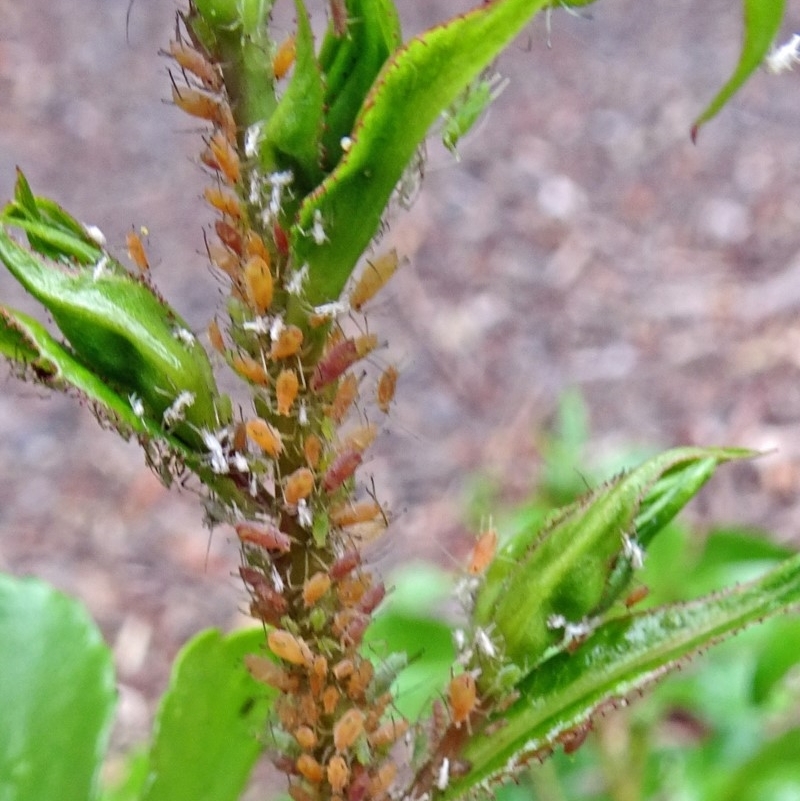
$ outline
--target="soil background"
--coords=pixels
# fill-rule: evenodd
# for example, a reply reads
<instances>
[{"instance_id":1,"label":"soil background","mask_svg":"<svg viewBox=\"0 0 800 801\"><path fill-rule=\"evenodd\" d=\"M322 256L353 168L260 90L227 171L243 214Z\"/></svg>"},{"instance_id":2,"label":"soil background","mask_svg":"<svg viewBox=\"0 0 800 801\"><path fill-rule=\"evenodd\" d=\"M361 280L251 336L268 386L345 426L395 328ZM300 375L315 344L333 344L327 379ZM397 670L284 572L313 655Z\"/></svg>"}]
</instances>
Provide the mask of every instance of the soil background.
<instances>
[{"instance_id":1,"label":"soil background","mask_svg":"<svg viewBox=\"0 0 800 801\"><path fill-rule=\"evenodd\" d=\"M370 314L370 327L390 343L377 361L399 363L402 375L390 421L367 467L395 519L377 554L385 566L416 558L459 567L470 544L464 513L479 476L510 503L526 497L541 470L539 442L565 390L578 387L589 405L592 433L588 459L595 463L631 447L730 443L773 452L752 464L724 469L691 509L698 524L733 521L763 528L782 541L797 540L800 506L800 69L776 78L762 71L692 146L688 128L734 67L740 35L740 3L729 0L603 0L582 16L553 12L550 48L544 17L529 25L497 65L511 82L482 123L459 147L461 163L432 141L423 188L411 212L397 217L386 240L409 258ZM126 32L127 0L0 0L0 198L11 196L16 164L24 169L36 193L53 197L80 219L99 226L122 259L129 226L147 226L154 276L165 295L201 333L223 296L203 253L202 230L213 218L200 199L205 180L196 160L201 145L197 127L169 104L168 60L157 55L175 28L174 0L135 0ZM194 494L166 492L148 472L137 447L103 431L78 403L19 383L5 369L0 378L0 570L40 576L85 601L116 653L121 702L115 741L121 747L145 737L172 659L182 644L203 626L241 626L244 595L233 576L238 554L228 531L207 532ZM468 3L399 0L407 36L468 7ZM0 278L2 302L34 309L4 273ZM790 1L783 40L800 27L800 4ZM291 3L278 0L277 26L291 29Z\"/></svg>"}]
</instances>

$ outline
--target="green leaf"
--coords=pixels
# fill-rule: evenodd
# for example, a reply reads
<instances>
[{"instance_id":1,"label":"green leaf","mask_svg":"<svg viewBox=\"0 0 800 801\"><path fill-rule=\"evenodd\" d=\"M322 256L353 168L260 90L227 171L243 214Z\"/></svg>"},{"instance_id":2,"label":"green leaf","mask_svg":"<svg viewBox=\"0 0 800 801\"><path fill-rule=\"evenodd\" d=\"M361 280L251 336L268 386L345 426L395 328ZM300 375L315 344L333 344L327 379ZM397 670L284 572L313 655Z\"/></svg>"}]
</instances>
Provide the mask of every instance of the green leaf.
<instances>
[{"instance_id":1,"label":"green leaf","mask_svg":"<svg viewBox=\"0 0 800 801\"><path fill-rule=\"evenodd\" d=\"M62 801L85 801L95 796L99 773L109 736L115 702L114 678L111 654L100 633L82 605L36 580L0 576L0 752L0 797L5 801L42 801L47 798Z\"/></svg>"},{"instance_id":2,"label":"green leaf","mask_svg":"<svg viewBox=\"0 0 800 801\"><path fill-rule=\"evenodd\" d=\"M441 798L456 798L481 781L509 774L512 762L539 754L546 754L568 733L589 724L593 715L607 705L619 705L680 664L690 655L747 625L788 610L800 602L800 555L796 555L754 582L684 604L664 607L612 620L599 627L574 653L562 652L539 666L517 687L522 697L504 713L496 717L505 723L489 735L481 732L469 740L461 755L473 766L466 776L453 779Z\"/></svg>"},{"instance_id":3,"label":"green leaf","mask_svg":"<svg viewBox=\"0 0 800 801\"><path fill-rule=\"evenodd\" d=\"M547 0L496 0L415 37L394 54L384 66L363 103L351 133L352 146L322 185L304 201L291 236L296 263L309 263L308 296L313 304L337 299L361 254L375 235L389 197L433 122L500 52L532 17L547 4ZM308 235L317 214L327 231L328 242L317 243Z\"/></svg>"},{"instance_id":4,"label":"green leaf","mask_svg":"<svg viewBox=\"0 0 800 801\"><path fill-rule=\"evenodd\" d=\"M214 629L198 635L184 647L175 662L169 687L162 700L155 726L154 739L149 758L149 775L141 801L234 801L238 799L252 768L262 749L257 736L263 731L274 693L253 679L243 665L243 657L258 650L265 640L263 629L252 629L224 636Z\"/></svg>"},{"instance_id":5,"label":"green leaf","mask_svg":"<svg viewBox=\"0 0 800 801\"><path fill-rule=\"evenodd\" d=\"M784 13L785 0L743 0L744 36L739 60L733 74L703 112L692 125L691 134L692 140L696 141L700 126L715 116L741 87L764 60L780 28Z\"/></svg>"}]
</instances>

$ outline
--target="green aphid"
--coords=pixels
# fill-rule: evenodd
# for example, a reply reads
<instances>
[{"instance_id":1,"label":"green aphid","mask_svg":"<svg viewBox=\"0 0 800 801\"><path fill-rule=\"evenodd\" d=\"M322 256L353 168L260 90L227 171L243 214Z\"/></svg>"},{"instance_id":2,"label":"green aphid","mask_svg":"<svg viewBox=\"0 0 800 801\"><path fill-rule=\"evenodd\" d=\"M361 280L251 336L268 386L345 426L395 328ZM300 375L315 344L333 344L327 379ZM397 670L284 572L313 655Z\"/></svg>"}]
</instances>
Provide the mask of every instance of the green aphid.
<instances>
[{"instance_id":1,"label":"green aphid","mask_svg":"<svg viewBox=\"0 0 800 801\"><path fill-rule=\"evenodd\" d=\"M459 140L468 133L487 109L490 104L502 93L508 83L508 79L503 79L497 72L490 75L485 73L480 76L463 91L452 105L443 113L444 123L442 129L442 141L445 146L458 157L456 146Z\"/></svg>"}]
</instances>

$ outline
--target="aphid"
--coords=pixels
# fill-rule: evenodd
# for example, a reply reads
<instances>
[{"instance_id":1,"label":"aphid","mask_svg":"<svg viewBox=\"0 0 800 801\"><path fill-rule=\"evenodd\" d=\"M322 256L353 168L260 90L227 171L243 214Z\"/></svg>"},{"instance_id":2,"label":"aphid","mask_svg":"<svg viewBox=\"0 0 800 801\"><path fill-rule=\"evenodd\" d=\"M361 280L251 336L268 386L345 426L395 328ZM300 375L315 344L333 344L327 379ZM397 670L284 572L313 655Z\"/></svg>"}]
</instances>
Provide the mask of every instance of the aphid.
<instances>
[{"instance_id":1,"label":"aphid","mask_svg":"<svg viewBox=\"0 0 800 801\"><path fill-rule=\"evenodd\" d=\"M225 353L225 342L219 325L215 319L209 323L207 331L210 343L214 349L220 353Z\"/></svg>"},{"instance_id":2,"label":"aphid","mask_svg":"<svg viewBox=\"0 0 800 801\"><path fill-rule=\"evenodd\" d=\"M321 783L325 775L323 767L310 754L303 754L296 760L296 765L298 772L312 784L317 784Z\"/></svg>"},{"instance_id":3,"label":"aphid","mask_svg":"<svg viewBox=\"0 0 800 801\"><path fill-rule=\"evenodd\" d=\"M318 436L311 434L304 439L303 447L305 459L307 463L312 469L316 468L320 460L322 451L322 443Z\"/></svg>"},{"instance_id":4,"label":"aphid","mask_svg":"<svg viewBox=\"0 0 800 801\"><path fill-rule=\"evenodd\" d=\"M287 791L292 800L293 801L318 801L318 795L297 784L290 784ZM292 772L284 769L280 766L276 765L281 772L288 773Z\"/></svg>"},{"instance_id":5,"label":"aphid","mask_svg":"<svg viewBox=\"0 0 800 801\"><path fill-rule=\"evenodd\" d=\"M305 499L311 494L314 488L314 476L311 470L307 468L299 468L287 477L284 486L284 499L287 504L294 507L300 500Z\"/></svg>"},{"instance_id":6,"label":"aphid","mask_svg":"<svg viewBox=\"0 0 800 801\"><path fill-rule=\"evenodd\" d=\"M261 418L257 418L247 421L246 426L247 436L263 451L274 458L277 458L283 450L283 444L280 432L270 424Z\"/></svg>"},{"instance_id":7,"label":"aphid","mask_svg":"<svg viewBox=\"0 0 800 801\"><path fill-rule=\"evenodd\" d=\"M327 766L327 777L332 789L336 792L341 792L348 783L350 778L350 771L346 762L342 756L337 754L330 759Z\"/></svg>"},{"instance_id":8,"label":"aphid","mask_svg":"<svg viewBox=\"0 0 800 801\"><path fill-rule=\"evenodd\" d=\"M299 391L299 380L295 371L290 369L285 369L280 372L276 381L276 398L277 410L279 415L288 416Z\"/></svg>"},{"instance_id":9,"label":"aphid","mask_svg":"<svg viewBox=\"0 0 800 801\"><path fill-rule=\"evenodd\" d=\"M442 143L459 158L456 149L456 144L474 125L491 103L500 95L509 82L496 73L488 75L484 72L462 91L454 103L443 115L444 119L444 124L442 132Z\"/></svg>"},{"instance_id":10,"label":"aphid","mask_svg":"<svg viewBox=\"0 0 800 801\"><path fill-rule=\"evenodd\" d=\"M454 724L457 729L468 720L476 705L477 699L477 690L474 677L469 673L463 673L454 677L450 682L448 692L451 716Z\"/></svg>"},{"instance_id":11,"label":"aphid","mask_svg":"<svg viewBox=\"0 0 800 801\"><path fill-rule=\"evenodd\" d=\"M399 261L396 249L392 249L387 253L380 256L374 261L368 261L366 266L350 294L350 304L353 309L358 311L382 289L396 271Z\"/></svg>"},{"instance_id":12,"label":"aphid","mask_svg":"<svg viewBox=\"0 0 800 801\"><path fill-rule=\"evenodd\" d=\"M347 339L337 343L326 352L317 364L311 379L311 387L314 391L318 391L340 377L347 369L374 349L377 345L377 336L368 334L352 339Z\"/></svg>"},{"instance_id":13,"label":"aphid","mask_svg":"<svg viewBox=\"0 0 800 801\"><path fill-rule=\"evenodd\" d=\"M220 240L227 248L238 256L242 256L243 246L241 234L232 226L223 220L217 220L215 223L215 230Z\"/></svg>"},{"instance_id":14,"label":"aphid","mask_svg":"<svg viewBox=\"0 0 800 801\"><path fill-rule=\"evenodd\" d=\"M321 571L314 574L304 582L302 594L305 606L310 607L317 603L328 591L331 585L331 579L327 573Z\"/></svg>"},{"instance_id":15,"label":"aphid","mask_svg":"<svg viewBox=\"0 0 800 801\"><path fill-rule=\"evenodd\" d=\"M649 588L644 584L633 589L624 600L624 604L628 609L640 602L649 595Z\"/></svg>"},{"instance_id":16,"label":"aphid","mask_svg":"<svg viewBox=\"0 0 800 801\"><path fill-rule=\"evenodd\" d=\"M585 741L591 729L591 724L587 722L565 731L559 734L556 739L563 747L564 753L568 755L574 753Z\"/></svg>"},{"instance_id":17,"label":"aphid","mask_svg":"<svg viewBox=\"0 0 800 801\"><path fill-rule=\"evenodd\" d=\"M372 799L380 799L388 793L395 780L397 773L397 765L391 760L384 763L373 777L370 786L370 794Z\"/></svg>"},{"instance_id":18,"label":"aphid","mask_svg":"<svg viewBox=\"0 0 800 801\"><path fill-rule=\"evenodd\" d=\"M255 680L275 688L283 692L291 692L297 689L299 682L298 678L292 675L268 658L253 654L248 654L243 657L245 666Z\"/></svg>"},{"instance_id":19,"label":"aphid","mask_svg":"<svg viewBox=\"0 0 800 801\"><path fill-rule=\"evenodd\" d=\"M495 529L489 529L481 534L473 550L470 560L468 571L471 575L479 575L483 573L494 558L498 539Z\"/></svg>"},{"instance_id":20,"label":"aphid","mask_svg":"<svg viewBox=\"0 0 800 801\"><path fill-rule=\"evenodd\" d=\"M386 589L382 581L368 588L358 603L358 610L363 613L370 614L378 607L385 597Z\"/></svg>"},{"instance_id":21,"label":"aphid","mask_svg":"<svg viewBox=\"0 0 800 801\"><path fill-rule=\"evenodd\" d=\"M333 668L332 671L335 678L340 681L346 678L352 674L354 670L354 664L352 660L346 658L337 663Z\"/></svg>"},{"instance_id":22,"label":"aphid","mask_svg":"<svg viewBox=\"0 0 800 801\"><path fill-rule=\"evenodd\" d=\"M377 502L371 500L338 506L331 510L330 515L331 522L335 525L345 527L371 521L382 515L382 509Z\"/></svg>"},{"instance_id":23,"label":"aphid","mask_svg":"<svg viewBox=\"0 0 800 801\"><path fill-rule=\"evenodd\" d=\"M330 685L323 691L321 700L323 708L326 715L332 715L337 707L341 694L339 690L334 685Z\"/></svg>"},{"instance_id":24,"label":"aphid","mask_svg":"<svg viewBox=\"0 0 800 801\"><path fill-rule=\"evenodd\" d=\"M235 220L240 220L242 212L240 203L237 197L231 193L216 187L207 187L204 191L204 197L209 204L223 214Z\"/></svg>"},{"instance_id":25,"label":"aphid","mask_svg":"<svg viewBox=\"0 0 800 801\"><path fill-rule=\"evenodd\" d=\"M276 80L282 79L286 74L294 63L296 54L296 43L294 35L289 35L281 44L278 48L272 60L272 67L274 76Z\"/></svg>"},{"instance_id":26,"label":"aphid","mask_svg":"<svg viewBox=\"0 0 800 801\"><path fill-rule=\"evenodd\" d=\"M332 403L326 410L328 415L334 422L339 423L343 420L353 403L358 393L358 380L355 375L350 374L341 379L337 387L337 390Z\"/></svg>"},{"instance_id":27,"label":"aphid","mask_svg":"<svg viewBox=\"0 0 800 801\"><path fill-rule=\"evenodd\" d=\"M259 256L269 264L271 260L270 254L264 243L263 239L254 230L248 230L245 239L245 251L247 256Z\"/></svg>"},{"instance_id":28,"label":"aphid","mask_svg":"<svg viewBox=\"0 0 800 801\"><path fill-rule=\"evenodd\" d=\"M303 725L297 728L294 733L294 736L300 746L304 750L309 751L314 748L317 743L317 737L314 731L308 726Z\"/></svg>"},{"instance_id":29,"label":"aphid","mask_svg":"<svg viewBox=\"0 0 800 801\"><path fill-rule=\"evenodd\" d=\"M331 564L329 571L330 577L335 581L339 581L344 578L357 567L361 564L361 555L357 549L348 549Z\"/></svg>"},{"instance_id":30,"label":"aphid","mask_svg":"<svg viewBox=\"0 0 800 801\"><path fill-rule=\"evenodd\" d=\"M275 360L285 359L295 355L299 350L303 341L303 333L301 329L294 325L290 325L283 328L277 338L273 343L270 353L270 357Z\"/></svg>"},{"instance_id":31,"label":"aphid","mask_svg":"<svg viewBox=\"0 0 800 801\"><path fill-rule=\"evenodd\" d=\"M365 697L366 692L374 675L374 669L372 663L367 659L361 659L354 672L349 678L347 688L347 694L353 700L359 700Z\"/></svg>"},{"instance_id":32,"label":"aphid","mask_svg":"<svg viewBox=\"0 0 800 801\"><path fill-rule=\"evenodd\" d=\"M370 616L362 613L356 613L348 623L341 635L341 643L343 647L348 648L357 647L361 642L368 626L370 622Z\"/></svg>"},{"instance_id":33,"label":"aphid","mask_svg":"<svg viewBox=\"0 0 800 801\"><path fill-rule=\"evenodd\" d=\"M386 721L370 734L368 738L370 744L375 748L385 748L393 744L409 730L409 723L404 719Z\"/></svg>"},{"instance_id":34,"label":"aphid","mask_svg":"<svg viewBox=\"0 0 800 801\"><path fill-rule=\"evenodd\" d=\"M217 243L208 243L207 247L209 258L213 265L219 269L235 282L238 280L240 268L239 260L237 256L221 245Z\"/></svg>"},{"instance_id":35,"label":"aphid","mask_svg":"<svg viewBox=\"0 0 800 801\"><path fill-rule=\"evenodd\" d=\"M354 449L348 449L338 454L325 473L323 480L323 487L329 494L338 489L346 481L351 478L355 471L362 462L363 458L361 453Z\"/></svg>"},{"instance_id":36,"label":"aphid","mask_svg":"<svg viewBox=\"0 0 800 801\"><path fill-rule=\"evenodd\" d=\"M128 254L130 258L142 273L148 272L150 268L150 264L146 254L142 240L139 234L134 231L130 231L126 236L126 243Z\"/></svg>"},{"instance_id":37,"label":"aphid","mask_svg":"<svg viewBox=\"0 0 800 801\"><path fill-rule=\"evenodd\" d=\"M305 693L298 697L298 712L301 719L300 723L308 726L315 727L319 719L319 712L316 699L311 693Z\"/></svg>"},{"instance_id":38,"label":"aphid","mask_svg":"<svg viewBox=\"0 0 800 801\"><path fill-rule=\"evenodd\" d=\"M335 36L341 38L347 34L347 27L348 21L345 0L330 0L330 10L333 29Z\"/></svg>"},{"instance_id":39,"label":"aphid","mask_svg":"<svg viewBox=\"0 0 800 801\"><path fill-rule=\"evenodd\" d=\"M231 367L240 375L251 382L266 387L269 383L269 376L263 365L258 361L246 354L238 354L231 359Z\"/></svg>"},{"instance_id":40,"label":"aphid","mask_svg":"<svg viewBox=\"0 0 800 801\"><path fill-rule=\"evenodd\" d=\"M366 425L355 429L346 435L343 441L343 447L346 449L351 449L362 452L368 448L373 442L377 435L377 427L373 425Z\"/></svg>"},{"instance_id":41,"label":"aphid","mask_svg":"<svg viewBox=\"0 0 800 801\"><path fill-rule=\"evenodd\" d=\"M364 728L364 713L359 710L354 708L350 708L341 716L334 726L333 731L333 738L336 751L340 753L350 748L362 733Z\"/></svg>"},{"instance_id":42,"label":"aphid","mask_svg":"<svg viewBox=\"0 0 800 801\"><path fill-rule=\"evenodd\" d=\"M291 548L291 538L272 523L259 523L241 522L234 525L238 538L244 544L254 545L269 551L275 551L286 554Z\"/></svg>"},{"instance_id":43,"label":"aphid","mask_svg":"<svg viewBox=\"0 0 800 801\"><path fill-rule=\"evenodd\" d=\"M215 65L209 61L203 53L179 41L170 41L169 55L173 57L181 68L197 77L206 88L218 93L222 87L222 79Z\"/></svg>"},{"instance_id":44,"label":"aphid","mask_svg":"<svg viewBox=\"0 0 800 801\"><path fill-rule=\"evenodd\" d=\"M243 269L243 275L245 291L248 301L259 314L263 314L271 305L274 291L274 284L268 261L259 255L252 255L247 260Z\"/></svg>"},{"instance_id":45,"label":"aphid","mask_svg":"<svg viewBox=\"0 0 800 801\"><path fill-rule=\"evenodd\" d=\"M337 594L343 606L355 606L363 596L366 591L372 584L372 576L368 573L359 572L357 574L346 577L338 583L337 590Z\"/></svg>"},{"instance_id":46,"label":"aphid","mask_svg":"<svg viewBox=\"0 0 800 801\"><path fill-rule=\"evenodd\" d=\"M294 665L310 666L313 662L313 655L309 647L302 638L296 637L286 630L274 629L269 632L267 641L270 649L277 657Z\"/></svg>"},{"instance_id":47,"label":"aphid","mask_svg":"<svg viewBox=\"0 0 800 801\"><path fill-rule=\"evenodd\" d=\"M172 91L172 98L175 105L188 114L203 119L210 121L224 127L221 123L224 117L223 104L217 97L204 91L186 87L180 90L173 84Z\"/></svg>"},{"instance_id":48,"label":"aphid","mask_svg":"<svg viewBox=\"0 0 800 801\"><path fill-rule=\"evenodd\" d=\"M283 228L276 222L273 225L273 239L278 253L282 256L288 256L289 252L289 240L287 235Z\"/></svg>"},{"instance_id":49,"label":"aphid","mask_svg":"<svg viewBox=\"0 0 800 801\"><path fill-rule=\"evenodd\" d=\"M388 413L390 405L394 397L395 393L398 376L398 369L391 364L383 371L378 382L376 390L376 399L379 409L384 413Z\"/></svg>"},{"instance_id":50,"label":"aphid","mask_svg":"<svg viewBox=\"0 0 800 801\"><path fill-rule=\"evenodd\" d=\"M239 159L236 151L223 135L216 131L209 140L209 152L213 159L213 167L219 169L230 184L235 184L239 182L241 178L241 171ZM208 163L204 158L204 163Z\"/></svg>"}]
</instances>

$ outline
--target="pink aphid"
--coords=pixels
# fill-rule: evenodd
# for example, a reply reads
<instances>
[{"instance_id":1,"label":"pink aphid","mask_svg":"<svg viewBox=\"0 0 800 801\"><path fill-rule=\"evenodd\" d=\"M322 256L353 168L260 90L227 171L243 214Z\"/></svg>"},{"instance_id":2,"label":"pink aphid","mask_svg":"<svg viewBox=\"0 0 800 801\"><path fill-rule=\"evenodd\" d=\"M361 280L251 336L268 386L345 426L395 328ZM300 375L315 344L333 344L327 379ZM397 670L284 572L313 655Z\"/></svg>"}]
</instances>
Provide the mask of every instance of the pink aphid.
<instances>
[{"instance_id":1,"label":"pink aphid","mask_svg":"<svg viewBox=\"0 0 800 801\"><path fill-rule=\"evenodd\" d=\"M272 523L256 523L242 522L235 525L237 535L242 543L253 545L269 551L275 551L286 554L291 548L291 538Z\"/></svg>"},{"instance_id":2,"label":"pink aphid","mask_svg":"<svg viewBox=\"0 0 800 801\"><path fill-rule=\"evenodd\" d=\"M363 458L361 452L356 449L351 448L339 453L329 467L323 478L323 487L329 493L333 492L341 486L346 480L350 478L361 463Z\"/></svg>"}]
</instances>

